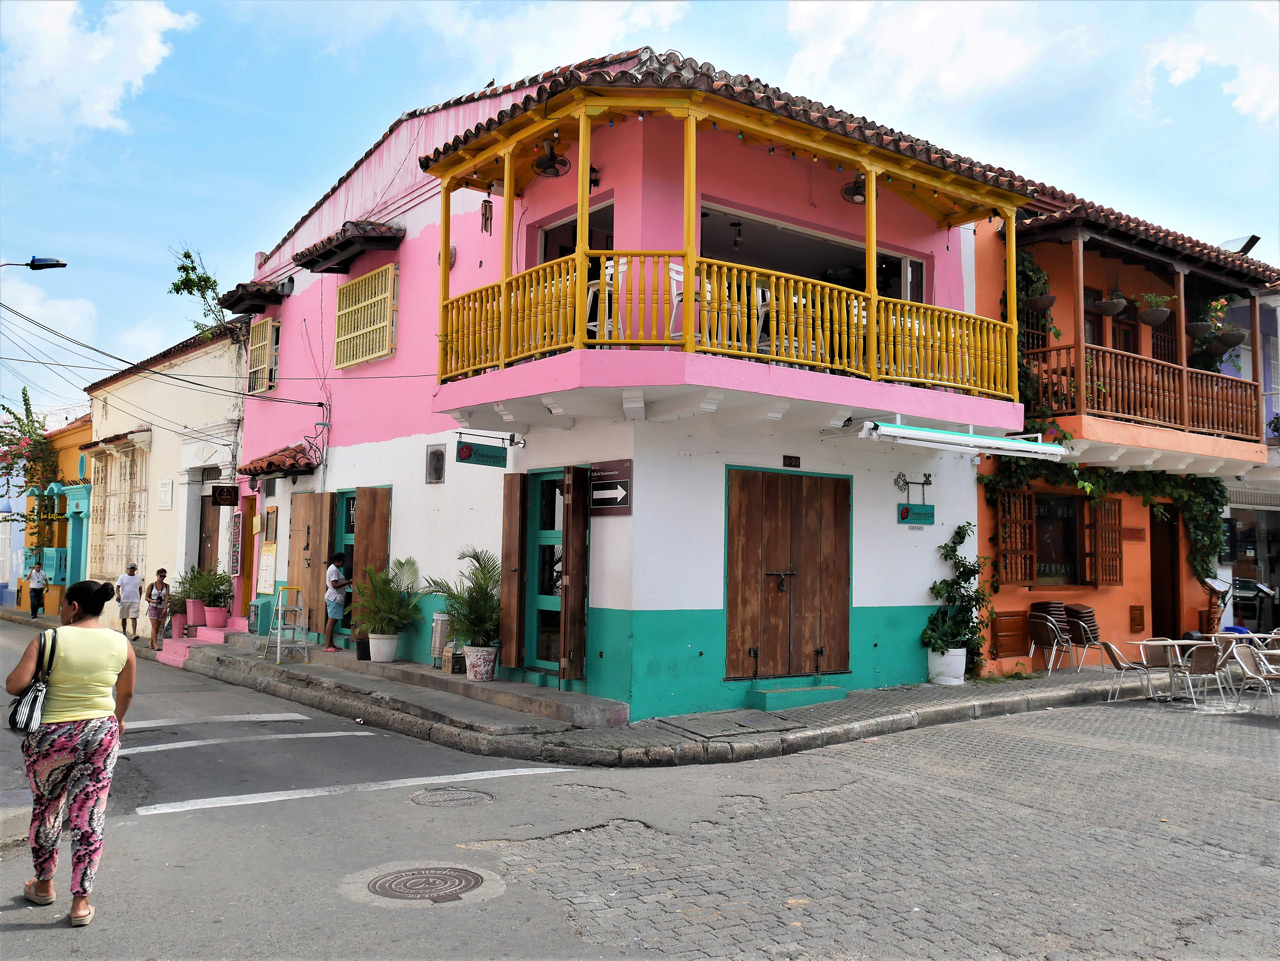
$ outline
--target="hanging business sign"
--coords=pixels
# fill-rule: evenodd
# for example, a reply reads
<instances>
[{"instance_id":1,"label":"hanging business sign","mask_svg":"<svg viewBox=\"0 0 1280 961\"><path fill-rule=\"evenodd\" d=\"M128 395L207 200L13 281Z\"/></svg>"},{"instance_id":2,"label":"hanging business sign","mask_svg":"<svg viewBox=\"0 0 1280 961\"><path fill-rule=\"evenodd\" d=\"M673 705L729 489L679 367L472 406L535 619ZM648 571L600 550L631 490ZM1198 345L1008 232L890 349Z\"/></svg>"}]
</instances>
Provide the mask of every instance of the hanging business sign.
<instances>
[{"instance_id":1,"label":"hanging business sign","mask_svg":"<svg viewBox=\"0 0 1280 961\"><path fill-rule=\"evenodd\" d=\"M934 505L898 503L897 507L898 523L915 526L934 525Z\"/></svg>"},{"instance_id":2,"label":"hanging business sign","mask_svg":"<svg viewBox=\"0 0 1280 961\"><path fill-rule=\"evenodd\" d=\"M219 507L236 507L238 502L238 488L233 485L216 485L211 488L211 493L213 504Z\"/></svg>"},{"instance_id":3,"label":"hanging business sign","mask_svg":"<svg viewBox=\"0 0 1280 961\"><path fill-rule=\"evenodd\" d=\"M239 511L235 511L232 518L231 531L231 547L228 566L228 572L233 578L240 575L242 539L243 514Z\"/></svg>"},{"instance_id":4,"label":"hanging business sign","mask_svg":"<svg viewBox=\"0 0 1280 961\"><path fill-rule=\"evenodd\" d=\"M507 448L500 446L478 444L460 440L457 445L456 454L456 462L484 466L504 468L507 466Z\"/></svg>"},{"instance_id":5,"label":"hanging business sign","mask_svg":"<svg viewBox=\"0 0 1280 961\"><path fill-rule=\"evenodd\" d=\"M632 511L631 505L632 487L632 460L626 459L591 464L589 470L590 493L591 497L589 512L592 516L630 515Z\"/></svg>"}]
</instances>

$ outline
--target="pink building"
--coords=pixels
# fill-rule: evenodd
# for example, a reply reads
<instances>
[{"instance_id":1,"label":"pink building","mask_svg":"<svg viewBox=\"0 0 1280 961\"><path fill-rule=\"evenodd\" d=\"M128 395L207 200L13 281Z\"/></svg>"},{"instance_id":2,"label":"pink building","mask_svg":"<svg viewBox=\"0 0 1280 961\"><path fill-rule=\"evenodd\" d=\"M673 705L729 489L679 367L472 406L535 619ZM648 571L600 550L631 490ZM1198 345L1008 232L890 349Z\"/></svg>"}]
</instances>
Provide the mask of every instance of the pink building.
<instances>
[{"instance_id":1,"label":"pink building","mask_svg":"<svg viewBox=\"0 0 1280 961\"><path fill-rule=\"evenodd\" d=\"M315 629L326 555L343 548L354 570L413 555L428 574L453 575L458 550L469 543L502 552L503 570L502 676L624 701L634 718L720 708L811 703L857 689L926 679L920 631L934 605L927 587L946 573L936 550L958 524L975 520L974 465L985 450L1047 452L1004 436L1023 427L1017 393L1015 324L974 310L974 223L1011 220L1032 192L1020 178L844 112L645 47L563 68L403 115L269 253L258 255L253 279L224 295L224 307L255 315L243 445L241 610L285 583L305 586ZM428 661L428 627L401 639L400 658ZM460 457L488 445L506 448L506 470Z\"/></svg>"}]
</instances>

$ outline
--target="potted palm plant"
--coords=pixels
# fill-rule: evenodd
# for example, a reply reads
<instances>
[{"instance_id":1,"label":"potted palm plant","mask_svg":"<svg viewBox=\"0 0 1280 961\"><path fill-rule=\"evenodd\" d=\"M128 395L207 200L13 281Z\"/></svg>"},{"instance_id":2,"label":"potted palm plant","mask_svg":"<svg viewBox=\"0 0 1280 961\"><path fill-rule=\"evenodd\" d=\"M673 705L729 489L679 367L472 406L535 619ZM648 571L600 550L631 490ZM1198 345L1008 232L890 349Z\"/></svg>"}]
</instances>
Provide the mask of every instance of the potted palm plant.
<instances>
[{"instance_id":1,"label":"potted palm plant","mask_svg":"<svg viewBox=\"0 0 1280 961\"><path fill-rule=\"evenodd\" d=\"M188 571L179 576L175 592L183 599L186 617L186 625L192 627L205 626L206 622L204 602L199 593L199 586L204 572L197 566L193 565Z\"/></svg>"},{"instance_id":2,"label":"potted palm plant","mask_svg":"<svg viewBox=\"0 0 1280 961\"><path fill-rule=\"evenodd\" d=\"M401 633L421 617L420 602L427 594L418 590L420 575L416 561L410 557L392 561L387 571L377 571L371 566L365 567L365 578L354 585L355 596L351 606L353 627L359 632L368 634L369 659L374 662L388 663L395 660Z\"/></svg>"},{"instance_id":3,"label":"potted palm plant","mask_svg":"<svg viewBox=\"0 0 1280 961\"><path fill-rule=\"evenodd\" d=\"M469 546L460 551L457 559L468 562L469 567L462 571L456 583L437 577L428 578L425 585L427 593L444 598L444 611L448 616L452 633L464 641L468 678L472 680L492 680L495 674L497 654L496 644L500 618L500 598L501 566L496 553Z\"/></svg>"}]
</instances>

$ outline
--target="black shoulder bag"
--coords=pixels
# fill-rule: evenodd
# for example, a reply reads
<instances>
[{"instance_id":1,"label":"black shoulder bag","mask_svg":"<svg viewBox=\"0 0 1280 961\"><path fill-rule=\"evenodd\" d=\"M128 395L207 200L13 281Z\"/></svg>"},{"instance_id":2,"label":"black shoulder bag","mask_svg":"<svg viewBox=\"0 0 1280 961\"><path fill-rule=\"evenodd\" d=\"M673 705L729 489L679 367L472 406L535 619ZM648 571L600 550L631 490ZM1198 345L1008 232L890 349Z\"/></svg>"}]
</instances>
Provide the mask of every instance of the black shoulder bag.
<instances>
[{"instance_id":1,"label":"black shoulder bag","mask_svg":"<svg viewBox=\"0 0 1280 961\"><path fill-rule=\"evenodd\" d=\"M44 632L40 634L37 655L36 672L31 682L21 694L14 698L11 704L8 719L8 726L16 734L24 736L35 731L41 724L42 711L48 688L48 682L53 660L56 653L57 629L52 630L52 635L47 662L45 656Z\"/></svg>"}]
</instances>

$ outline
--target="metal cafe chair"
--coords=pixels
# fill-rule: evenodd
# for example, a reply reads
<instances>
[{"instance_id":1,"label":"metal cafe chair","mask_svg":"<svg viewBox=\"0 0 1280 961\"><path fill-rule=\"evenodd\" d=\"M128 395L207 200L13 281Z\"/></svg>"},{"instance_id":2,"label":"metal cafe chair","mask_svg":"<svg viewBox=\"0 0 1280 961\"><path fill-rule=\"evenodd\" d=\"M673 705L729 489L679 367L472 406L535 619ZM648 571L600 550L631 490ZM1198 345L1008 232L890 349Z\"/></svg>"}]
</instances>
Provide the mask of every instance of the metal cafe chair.
<instances>
[{"instance_id":1,"label":"metal cafe chair","mask_svg":"<svg viewBox=\"0 0 1280 961\"><path fill-rule=\"evenodd\" d=\"M1028 617L1028 628L1031 640L1029 656L1033 658L1037 645L1047 651L1046 658L1047 676L1051 676L1054 669L1059 663L1064 652L1068 657L1070 665L1075 666L1074 658L1069 640L1063 635L1056 620L1049 615L1031 611Z\"/></svg>"},{"instance_id":2,"label":"metal cafe chair","mask_svg":"<svg viewBox=\"0 0 1280 961\"><path fill-rule=\"evenodd\" d=\"M1116 672L1113 685L1107 697L1108 702L1118 699L1123 679L1126 673L1134 672L1138 674L1142 683L1145 698L1154 699L1154 693L1148 668L1142 665L1133 663L1124 655L1112 643L1103 641L1100 645L1107 658Z\"/></svg>"},{"instance_id":3,"label":"metal cafe chair","mask_svg":"<svg viewBox=\"0 0 1280 961\"><path fill-rule=\"evenodd\" d=\"M1194 683L1197 678L1201 681L1201 699L1207 702L1207 686L1211 678L1217 686L1224 709L1227 705L1220 673L1221 653L1217 645L1205 643L1193 649L1184 664L1174 666L1173 677L1175 684L1180 678L1184 683L1194 706L1200 706L1196 699Z\"/></svg>"},{"instance_id":4,"label":"metal cafe chair","mask_svg":"<svg viewBox=\"0 0 1280 961\"><path fill-rule=\"evenodd\" d=\"M1082 648L1082 653L1076 666L1078 674L1082 669L1090 648L1096 648L1101 650L1101 641L1087 623L1069 616L1067 617L1068 639L1071 646Z\"/></svg>"},{"instance_id":5,"label":"metal cafe chair","mask_svg":"<svg viewBox=\"0 0 1280 961\"><path fill-rule=\"evenodd\" d=\"M1258 692L1252 708L1256 709L1258 700L1265 691L1269 699L1276 693L1275 685L1280 685L1280 673L1266 665L1256 650L1246 645L1237 645L1231 653L1243 671L1243 678L1238 690L1234 706L1237 710L1245 690L1250 687L1256 688Z\"/></svg>"}]
</instances>

